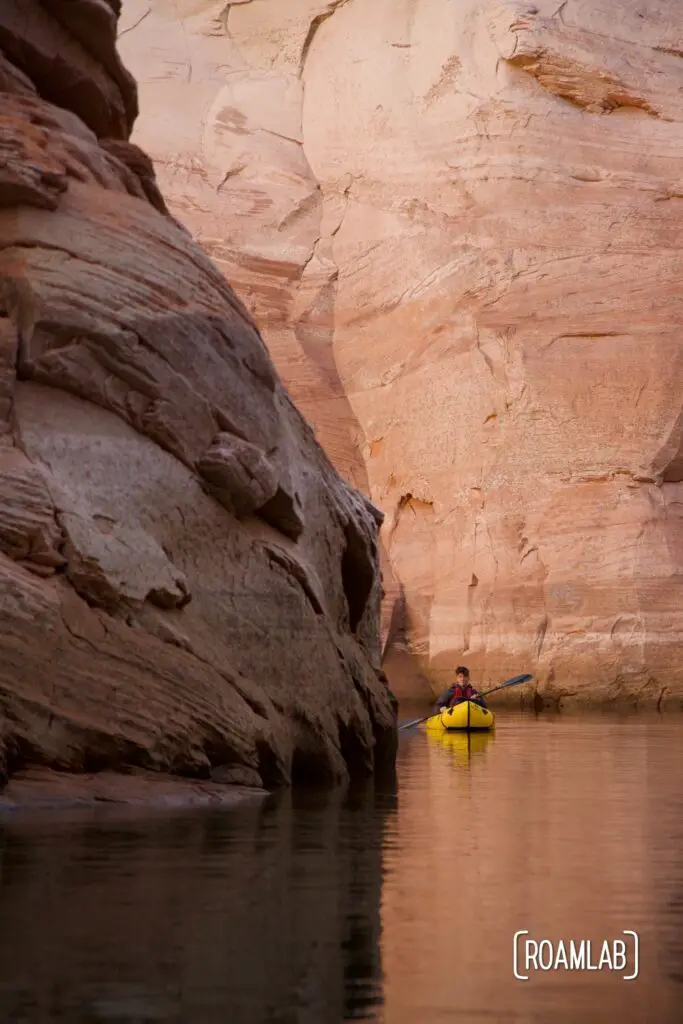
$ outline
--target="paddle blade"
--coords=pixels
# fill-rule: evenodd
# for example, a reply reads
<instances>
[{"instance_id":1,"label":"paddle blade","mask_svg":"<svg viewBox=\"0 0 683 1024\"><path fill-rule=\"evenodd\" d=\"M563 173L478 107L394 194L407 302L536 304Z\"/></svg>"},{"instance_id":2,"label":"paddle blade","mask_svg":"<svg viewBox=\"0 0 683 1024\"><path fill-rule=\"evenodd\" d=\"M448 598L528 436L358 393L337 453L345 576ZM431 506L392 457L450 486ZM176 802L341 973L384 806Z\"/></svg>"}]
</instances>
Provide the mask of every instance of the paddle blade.
<instances>
[{"instance_id":1,"label":"paddle blade","mask_svg":"<svg viewBox=\"0 0 683 1024\"><path fill-rule=\"evenodd\" d=\"M502 684L500 688L521 684L529 681L533 679L533 675L529 674L523 674L512 678L506 681Z\"/></svg>"},{"instance_id":2,"label":"paddle blade","mask_svg":"<svg viewBox=\"0 0 683 1024\"><path fill-rule=\"evenodd\" d=\"M533 679L533 675L529 674L523 674L511 678L491 689L485 692L480 696L486 696L503 688L519 685L530 681Z\"/></svg>"},{"instance_id":3,"label":"paddle blade","mask_svg":"<svg viewBox=\"0 0 683 1024\"><path fill-rule=\"evenodd\" d=\"M399 726L399 730L405 729L421 723L427 720L431 715L430 715L403 723Z\"/></svg>"}]
</instances>

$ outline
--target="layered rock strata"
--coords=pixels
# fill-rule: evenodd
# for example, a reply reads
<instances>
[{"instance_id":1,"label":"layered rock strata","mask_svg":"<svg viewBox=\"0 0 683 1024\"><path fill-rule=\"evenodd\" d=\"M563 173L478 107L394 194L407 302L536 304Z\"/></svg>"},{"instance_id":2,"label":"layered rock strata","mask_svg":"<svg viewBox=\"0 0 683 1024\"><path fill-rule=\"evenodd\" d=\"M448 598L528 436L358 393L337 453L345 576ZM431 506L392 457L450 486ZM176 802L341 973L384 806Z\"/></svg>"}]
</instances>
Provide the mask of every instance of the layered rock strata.
<instances>
[{"instance_id":1,"label":"layered rock strata","mask_svg":"<svg viewBox=\"0 0 683 1024\"><path fill-rule=\"evenodd\" d=\"M393 701L379 667L378 509L337 475L283 386L253 319L214 264L166 209L150 159L129 138L137 112L136 86L116 52L118 0L9 0L0 7L0 747L4 777L33 764L86 772L125 766L208 778L220 767L220 780L255 786L347 778L393 761Z\"/></svg>"}]
</instances>

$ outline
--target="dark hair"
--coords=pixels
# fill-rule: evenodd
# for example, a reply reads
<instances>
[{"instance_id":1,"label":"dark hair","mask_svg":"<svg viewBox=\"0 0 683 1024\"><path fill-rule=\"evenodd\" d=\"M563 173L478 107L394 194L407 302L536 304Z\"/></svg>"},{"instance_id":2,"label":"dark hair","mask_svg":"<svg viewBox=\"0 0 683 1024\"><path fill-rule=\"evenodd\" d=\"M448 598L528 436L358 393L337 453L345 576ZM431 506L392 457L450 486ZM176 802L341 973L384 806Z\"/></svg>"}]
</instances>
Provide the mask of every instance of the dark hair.
<instances>
[{"instance_id":1,"label":"dark hair","mask_svg":"<svg viewBox=\"0 0 683 1024\"><path fill-rule=\"evenodd\" d=\"M456 669L456 675L463 674L468 679L470 675L469 669L464 666L458 666Z\"/></svg>"}]
</instances>

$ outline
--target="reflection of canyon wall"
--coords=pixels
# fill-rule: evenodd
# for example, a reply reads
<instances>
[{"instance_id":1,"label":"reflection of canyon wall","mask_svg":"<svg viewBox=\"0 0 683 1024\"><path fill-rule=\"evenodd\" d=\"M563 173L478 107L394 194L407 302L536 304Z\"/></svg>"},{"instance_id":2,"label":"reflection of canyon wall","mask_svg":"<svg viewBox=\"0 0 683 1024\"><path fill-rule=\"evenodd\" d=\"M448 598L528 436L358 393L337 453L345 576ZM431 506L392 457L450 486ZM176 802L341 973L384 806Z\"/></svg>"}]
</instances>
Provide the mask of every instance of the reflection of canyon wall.
<instances>
[{"instance_id":1,"label":"reflection of canyon wall","mask_svg":"<svg viewBox=\"0 0 683 1024\"><path fill-rule=\"evenodd\" d=\"M125 0L121 46L142 85L145 112L137 134L153 156L175 210L190 223L264 324L276 364L337 465L389 513L383 536L394 572L404 588L411 645L435 680L462 657L487 679L533 666L542 690L560 695L622 695L655 700L682 692L680 587L683 571L682 429L683 351L679 334L680 194L683 7L648 8L632 0L539 0L533 5L505 0L303 0L214 3L191 0Z\"/></svg>"},{"instance_id":2,"label":"reflection of canyon wall","mask_svg":"<svg viewBox=\"0 0 683 1024\"><path fill-rule=\"evenodd\" d=\"M0 1014L7 1020L65 1019L233 1021L238 1024L294 1019L313 1024L333 1024L352 1018L351 1009L371 1005L381 992L379 913L382 837L386 813L368 793L356 798L353 812L335 794L310 807L300 795L294 805L287 797L265 808L245 808L226 814L109 825L84 824L55 832L7 826L1 852Z\"/></svg>"},{"instance_id":3,"label":"reflection of canyon wall","mask_svg":"<svg viewBox=\"0 0 683 1024\"><path fill-rule=\"evenodd\" d=\"M426 1020L425 1007L445 1020L621 1020L630 1024L651 1019L672 1024L680 1019L680 992L668 983L682 945L683 903L668 902L676 891L682 834L679 784L683 763L680 722L641 721L640 725L609 720L548 721L545 715L536 728L515 729L474 737L468 761L465 735L405 742L398 757L401 787L393 841L386 849L382 912L386 1020L398 1024ZM527 985L513 978L512 937L517 929L529 929L532 937L568 940L618 938L628 927L638 930L641 940L641 974L638 984L628 984L606 973L536 975Z\"/></svg>"}]
</instances>

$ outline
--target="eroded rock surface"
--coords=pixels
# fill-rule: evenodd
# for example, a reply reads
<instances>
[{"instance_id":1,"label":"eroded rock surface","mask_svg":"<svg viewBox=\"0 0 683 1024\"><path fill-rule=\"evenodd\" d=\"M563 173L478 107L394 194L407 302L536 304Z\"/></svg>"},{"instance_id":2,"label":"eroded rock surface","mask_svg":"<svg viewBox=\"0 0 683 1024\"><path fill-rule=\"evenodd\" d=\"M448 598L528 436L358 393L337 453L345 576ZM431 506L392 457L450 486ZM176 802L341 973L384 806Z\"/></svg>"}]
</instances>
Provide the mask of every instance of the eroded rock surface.
<instances>
[{"instance_id":1,"label":"eroded rock surface","mask_svg":"<svg viewBox=\"0 0 683 1024\"><path fill-rule=\"evenodd\" d=\"M129 766L254 785L343 778L392 763L394 736L392 699L379 669L378 511L339 478L281 383L254 321L217 268L166 209L149 157L128 139L137 109L136 88L115 51L117 1L18 0L0 6L0 774L7 777L37 762L57 769L89 772Z\"/></svg>"},{"instance_id":2,"label":"eroded rock surface","mask_svg":"<svg viewBox=\"0 0 683 1024\"><path fill-rule=\"evenodd\" d=\"M338 468L388 513L382 536L394 576L385 605L385 633L398 596L392 634L419 656L435 687L463 659L484 682L531 669L546 696L664 701L683 695L681 584L683 577L683 352L679 333L683 58L683 7L621 0L412 0L257 0L226 4L183 0L124 0L121 47L141 83L143 110L135 136L155 161L170 207L191 226L263 325L275 362Z\"/></svg>"}]
</instances>

